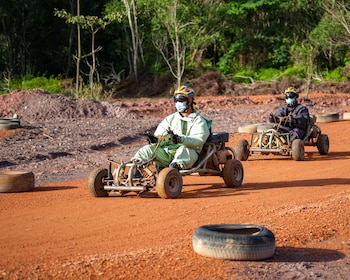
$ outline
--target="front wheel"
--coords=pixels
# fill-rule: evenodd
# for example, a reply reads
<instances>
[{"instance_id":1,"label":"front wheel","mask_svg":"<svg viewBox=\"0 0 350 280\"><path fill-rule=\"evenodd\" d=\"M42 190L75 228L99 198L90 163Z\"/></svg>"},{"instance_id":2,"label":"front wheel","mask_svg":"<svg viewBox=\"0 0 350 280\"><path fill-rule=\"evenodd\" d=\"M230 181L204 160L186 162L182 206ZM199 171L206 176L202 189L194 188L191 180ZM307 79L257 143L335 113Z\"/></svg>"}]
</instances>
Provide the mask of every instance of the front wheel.
<instances>
[{"instance_id":1,"label":"front wheel","mask_svg":"<svg viewBox=\"0 0 350 280\"><path fill-rule=\"evenodd\" d=\"M104 168L97 168L91 172L88 178L88 180L87 187L91 194L96 197L104 197L108 196L108 192L103 189L104 181L103 183L104 179L108 177L108 170Z\"/></svg>"},{"instance_id":2,"label":"front wheel","mask_svg":"<svg viewBox=\"0 0 350 280\"><path fill-rule=\"evenodd\" d=\"M300 139L295 139L292 143L292 156L293 160L298 161L303 161L304 159L304 142Z\"/></svg>"},{"instance_id":3,"label":"front wheel","mask_svg":"<svg viewBox=\"0 0 350 280\"><path fill-rule=\"evenodd\" d=\"M178 170L176 169L167 167L167 168L162 169L158 176L156 183L156 190L158 194L161 198L168 199L172 199L176 198L181 194L183 183L182 176Z\"/></svg>"},{"instance_id":4,"label":"front wheel","mask_svg":"<svg viewBox=\"0 0 350 280\"><path fill-rule=\"evenodd\" d=\"M317 140L317 148L321 156L322 155L327 155L329 150L329 140L328 135L324 134L320 134Z\"/></svg>"},{"instance_id":5,"label":"front wheel","mask_svg":"<svg viewBox=\"0 0 350 280\"><path fill-rule=\"evenodd\" d=\"M223 169L223 177L225 184L229 187L238 187L242 184L244 176L244 172L243 167L240 161L235 159L231 159L226 162Z\"/></svg>"},{"instance_id":6,"label":"front wheel","mask_svg":"<svg viewBox=\"0 0 350 280\"><path fill-rule=\"evenodd\" d=\"M249 145L247 140L243 139L243 140L238 141L236 147L236 155L238 160L242 161L246 161L248 159L249 155L249 149L248 147Z\"/></svg>"}]
</instances>

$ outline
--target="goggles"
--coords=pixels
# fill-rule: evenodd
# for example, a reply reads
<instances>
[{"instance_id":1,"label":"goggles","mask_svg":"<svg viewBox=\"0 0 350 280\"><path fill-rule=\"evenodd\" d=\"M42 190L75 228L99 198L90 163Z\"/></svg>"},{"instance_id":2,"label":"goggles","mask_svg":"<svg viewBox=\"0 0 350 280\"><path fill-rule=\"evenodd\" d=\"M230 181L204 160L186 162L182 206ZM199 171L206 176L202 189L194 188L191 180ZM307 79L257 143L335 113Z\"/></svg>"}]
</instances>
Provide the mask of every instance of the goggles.
<instances>
[{"instance_id":1,"label":"goggles","mask_svg":"<svg viewBox=\"0 0 350 280\"><path fill-rule=\"evenodd\" d=\"M178 96L174 96L174 100L175 104L177 102L187 102L188 98L186 96L180 95Z\"/></svg>"},{"instance_id":2,"label":"goggles","mask_svg":"<svg viewBox=\"0 0 350 280\"><path fill-rule=\"evenodd\" d=\"M297 95L295 92L287 92L286 94L285 92L285 97L286 99L290 98L294 98L298 96Z\"/></svg>"}]
</instances>

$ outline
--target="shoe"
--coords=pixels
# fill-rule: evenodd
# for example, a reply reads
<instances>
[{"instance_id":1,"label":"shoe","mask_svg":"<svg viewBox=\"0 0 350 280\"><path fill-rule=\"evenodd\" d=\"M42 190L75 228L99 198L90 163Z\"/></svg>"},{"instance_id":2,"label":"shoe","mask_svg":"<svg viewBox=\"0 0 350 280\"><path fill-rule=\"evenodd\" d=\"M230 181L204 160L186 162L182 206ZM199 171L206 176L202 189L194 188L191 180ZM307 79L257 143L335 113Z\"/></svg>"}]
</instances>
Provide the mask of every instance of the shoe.
<instances>
[{"instance_id":1,"label":"shoe","mask_svg":"<svg viewBox=\"0 0 350 280\"><path fill-rule=\"evenodd\" d=\"M134 170L133 178L142 178L141 172L136 168Z\"/></svg>"},{"instance_id":2,"label":"shoe","mask_svg":"<svg viewBox=\"0 0 350 280\"><path fill-rule=\"evenodd\" d=\"M174 168L180 170L180 168L176 162L171 162L173 163L170 163L169 167Z\"/></svg>"}]
</instances>

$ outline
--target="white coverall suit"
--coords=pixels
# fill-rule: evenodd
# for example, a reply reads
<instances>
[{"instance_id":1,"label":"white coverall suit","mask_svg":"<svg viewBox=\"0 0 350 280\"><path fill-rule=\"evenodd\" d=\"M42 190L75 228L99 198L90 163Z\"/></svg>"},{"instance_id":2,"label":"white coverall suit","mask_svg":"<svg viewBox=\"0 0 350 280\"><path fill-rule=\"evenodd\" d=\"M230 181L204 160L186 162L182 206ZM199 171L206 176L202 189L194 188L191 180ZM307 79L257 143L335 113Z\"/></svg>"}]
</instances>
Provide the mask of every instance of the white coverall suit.
<instances>
[{"instance_id":1,"label":"white coverall suit","mask_svg":"<svg viewBox=\"0 0 350 280\"><path fill-rule=\"evenodd\" d=\"M159 167L167 167L172 162L176 162L181 169L190 169L196 162L204 144L210 135L211 120L204 117L195 110L188 116L184 117L178 112L172 114L166 117L158 126L154 134L156 137L169 135L168 134L167 130L171 130L175 134L181 137L181 143L175 144L171 142L171 138L169 137L169 141L164 141L155 153L155 157ZM150 144L139 149L135 155L135 157L146 161L150 159L157 144Z\"/></svg>"}]
</instances>

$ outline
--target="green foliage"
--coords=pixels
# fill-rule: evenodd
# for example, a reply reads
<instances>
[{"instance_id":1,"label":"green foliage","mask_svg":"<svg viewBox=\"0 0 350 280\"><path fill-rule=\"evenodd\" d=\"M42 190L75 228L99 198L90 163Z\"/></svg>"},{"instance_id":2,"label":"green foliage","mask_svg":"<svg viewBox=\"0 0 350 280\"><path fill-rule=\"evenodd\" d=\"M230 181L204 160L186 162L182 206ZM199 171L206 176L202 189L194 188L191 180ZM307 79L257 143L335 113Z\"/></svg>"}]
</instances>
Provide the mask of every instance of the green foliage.
<instances>
[{"instance_id":1,"label":"green foliage","mask_svg":"<svg viewBox=\"0 0 350 280\"><path fill-rule=\"evenodd\" d=\"M139 48L137 66L156 75L168 75L174 70L176 76L187 75L195 76L209 69L218 71L226 77L239 81L246 82L296 77L309 80L321 69L329 69L317 75L327 80L342 81L349 77L345 69L350 63L350 20L350 6L347 1L331 0L193 0L132 0L122 1L110 0L102 1L84 0L81 4L81 14L90 16L75 16L77 9L75 1L70 2L57 0L41 1L39 10L37 0L26 1L2 1L0 12L1 25L0 30L0 90L7 92L14 88L22 88L39 87L56 92L58 87L53 87L54 81L44 81L43 75L56 77L60 75L67 79L76 78L75 67L77 52L77 23L82 27L81 45L83 51L80 71L82 95L87 95L83 88L88 79L89 67L94 65L91 60L92 49L91 34L99 31L94 38L96 42L95 48L99 50L96 65L96 79L89 79L96 84L96 95L100 95L99 82L116 73L132 74L132 51L136 43ZM135 3L138 29L136 35L140 39L136 42L131 41L131 29L126 7L126 3ZM38 80L32 77L14 81L13 77L25 76L29 73L36 73ZM46 27L39 31L40 26Z\"/></svg>"},{"instance_id":2,"label":"green foliage","mask_svg":"<svg viewBox=\"0 0 350 280\"><path fill-rule=\"evenodd\" d=\"M340 82L347 81L350 77L350 75L343 72L345 72L343 68L342 67L338 67L333 70L329 71L326 71L322 72L323 77L325 81Z\"/></svg>"},{"instance_id":3,"label":"green foliage","mask_svg":"<svg viewBox=\"0 0 350 280\"><path fill-rule=\"evenodd\" d=\"M261 69L258 74L259 80L269 81L272 80L278 80L281 76L282 74L280 70L273 68L268 68L266 69Z\"/></svg>"},{"instance_id":4,"label":"green foliage","mask_svg":"<svg viewBox=\"0 0 350 280\"><path fill-rule=\"evenodd\" d=\"M257 73L255 71L247 69L245 69L238 71L233 77L233 81L237 83L244 83L248 84L253 82L258 79Z\"/></svg>"},{"instance_id":5,"label":"green foliage","mask_svg":"<svg viewBox=\"0 0 350 280\"><path fill-rule=\"evenodd\" d=\"M281 78L289 78L294 77L305 78L306 76L306 72L305 67L298 65L291 67L284 70Z\"/></svg>"},{"instance_id":6,"label":"green foliage","mask_svg":"<svg viewBox=\"0 0 350 280\"><path fill-rule=\"evenodd\" d=\"M56 79L52 77L48 78L44 77L40 77L26 76L21 79L13 80L10 83L10 89L11 91L15 89L34 89L39 88L47 91L51 93L61 93L62 91L61 81Z\"/></svg>"}]
</instances>

